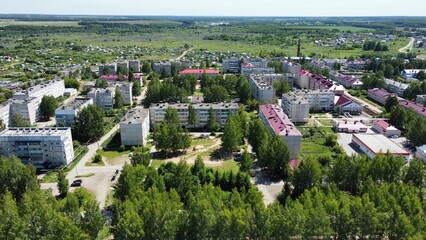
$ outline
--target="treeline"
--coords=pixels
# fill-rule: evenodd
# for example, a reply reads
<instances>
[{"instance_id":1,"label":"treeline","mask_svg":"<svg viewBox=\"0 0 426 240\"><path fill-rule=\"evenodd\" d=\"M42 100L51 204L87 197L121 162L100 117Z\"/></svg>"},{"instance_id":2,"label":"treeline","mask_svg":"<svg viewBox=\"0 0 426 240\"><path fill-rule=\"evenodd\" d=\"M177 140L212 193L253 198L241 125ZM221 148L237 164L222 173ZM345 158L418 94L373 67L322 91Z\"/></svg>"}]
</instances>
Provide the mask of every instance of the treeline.
<instances>
[{"instance_id":1,"label":"treeline","mask_svg":"<svg viewBox=\"0 0 426 240\"><path fill-rule=\"evenodd\" d=\"M426 120L424 117L420 116L411 109L405 109L404 107L400 106L398 102L393 101L393 107L392 104L387 104L387 109L391 108L390 114L390 118L389 122L394 126L399 129L403 131L408 140L413 143L414 146L420 146L426 143ZM391 101L391 97L385 102L388 103Z\"/></svg>"},{"instance_id":2,"label":"treeline","mask_svg":"<svg viewBox=\"0 0 426 240\"><path fill-rule=\"evenodd\" d=\"M178 164L170 163L160 166L158 170L138 165L134 167L126 164L116 186L112 231L116 239L292 239L296 238L311 239L321 238L346 239L422 239L425 235L425 206L422 202L423 195L421 190L424 186L424 165L416 159L408 167L404 167L404 160L390 155L380 155L371 160L364 156L350 156L340 155L335 158L331 158L328 164L322 165L314 158L305 159L297 170L293 172L279 197L279 201L266 207L263 202L261 192L250 183L248 175L242 173L220 172L205 167L201 159L197 159L194 165L190 167L183 160Z\"/></svg>"},{"instance_id":3,"label":"treeline","mask_svg":"<svg viewBox=\"0 0 426 240\"><path fill-rule=\"evenodd\" d=\"M387 45L383 45L380 41L368 41L363 44L363 50L366 51L388 51L389 49Z\"/></svg>"},{"instance_id":4,"label":"treeline","mask_svg":"<svg viewBox=\"0 0 426 240\"><path fill-rule=\"evenodd\" d=\"M412 82L404 92L403 95L404 98L412 100L416 100L417 95L422 95L426 94L426 81L421 81L423 82Z\"/></svg>"},{"instance_id":5,"label":"treeline","mask_svg":"<svg viewBox=\"0 0 426 240\"><path fill-rule=\"evenodd\" d=\"M35 173L35 168L23 165L17 157L0 157L0 217L2 220L0 223L0 238L3 239L75 239L96 239L105 221L99 209L98 203L93 195L83 188L76 189L73 193L66 194L66 197L56 199L50 191L40 190Z\"/></svg>"},{"instance_id":6,"label":"treeline","mask_svg":"<svg viewBox=\"0 0 426 240\"><path fill-rule=\"evenodd\" d=\"M209 77L204 73L200 81L201 86L201 90L204 95L204 102L210 103L228 101L230 97L239 98L241 103L247 103L252 97L252 91L250 86L246 77L242 75L238 76L232 75L227 75L225 76L220 74L214 77Z\"/></svg>"}]
</instances>

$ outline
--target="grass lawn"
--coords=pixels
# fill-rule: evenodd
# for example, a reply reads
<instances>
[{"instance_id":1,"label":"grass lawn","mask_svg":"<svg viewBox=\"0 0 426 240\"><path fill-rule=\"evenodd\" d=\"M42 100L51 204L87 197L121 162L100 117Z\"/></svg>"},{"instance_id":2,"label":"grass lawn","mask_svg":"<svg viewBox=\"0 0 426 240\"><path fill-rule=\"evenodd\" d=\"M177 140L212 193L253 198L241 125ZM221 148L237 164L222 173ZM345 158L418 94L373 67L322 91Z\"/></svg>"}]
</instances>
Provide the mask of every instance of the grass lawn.
<instances>
[{"instance_id":1,"label":"grass lawn","mask_svg":"<svg viewBox=\"0 0 426 240\"><path fill-rule=\"evenodd\" d=\"M301 132L303 136L301 144L301 156L312 155L319 155L330 154L331 156L332 152L329 147L323 145L325 141L325 138L327 134L333 134L332 128L328 127L309 128L307 127L298 127L299 131Z\"/></svg>"},{"instance_id":2,"label":"grass lawn","mask_svg":"<svg viewBox=\"0 0 426 240\"><path fill-rule=\"evenodd\" d=\"M332 127L333 125L333 121L332 119L328 120L324 120L323 119L319 120L316 121L320 122L324 127Z\"/></svg>"},{"instance_id":3,"label":"grass lawn","mask_svg":"<svg viewBox=\"0 0 426 240\"><path fill-rule=\"evenodd\" d=\"M68 26L78 27L78 21L17 21L13 19L0 19L0 27L9 26L55 26L66 27L64 26L70 27Z\"/></svg>"},{"instance_id":4,"label":"grass lawn","mask_svg":"<svg viewBox=\"0 0 426 240\"><path fill-rule=\"evenodd\" d=\"M208 167L210 167L214 169L219 171L220 172L224 172L233 171L233 173L237 173L239 171L239 167L238 163L233 160L226 160L228 161L224 161L222 165L216 166L211 166L205 165Z\"/></svg>"},{"instance_id":5,"label":"grass lawn","mask_svg":"<svg viewBox=\"0 0 426 240\"><path fill-rule=\"evenodd\" d=\"M193 139L191 143L191 147L197 146L201 146L208 147L214 145L215 143L218 139L216 138L208 138L204 139L200 138L195 138L197 139Z\"/></svg>"}]
</instances>

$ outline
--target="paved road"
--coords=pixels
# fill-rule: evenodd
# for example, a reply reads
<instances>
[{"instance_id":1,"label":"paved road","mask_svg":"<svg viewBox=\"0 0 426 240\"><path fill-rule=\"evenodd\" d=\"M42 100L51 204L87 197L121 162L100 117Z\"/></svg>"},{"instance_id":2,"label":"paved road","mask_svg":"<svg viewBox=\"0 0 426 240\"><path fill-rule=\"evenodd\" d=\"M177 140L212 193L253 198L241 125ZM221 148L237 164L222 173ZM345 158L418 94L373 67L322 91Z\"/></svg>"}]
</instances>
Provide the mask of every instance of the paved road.
<instances>
[{"instance_id":1,"label":"paved road","mask_svg":"<svg viewBox=\"0 0 426 240\"><path fill-rule=\"evenodd\" d=\"M415 39L412 37L411 36L411 41L407 44L408 45L404 47L399 49L399 52L405 52L403 53L407 52L407 50L408 48L411 53Z\"/></svg>"}]
</instances>

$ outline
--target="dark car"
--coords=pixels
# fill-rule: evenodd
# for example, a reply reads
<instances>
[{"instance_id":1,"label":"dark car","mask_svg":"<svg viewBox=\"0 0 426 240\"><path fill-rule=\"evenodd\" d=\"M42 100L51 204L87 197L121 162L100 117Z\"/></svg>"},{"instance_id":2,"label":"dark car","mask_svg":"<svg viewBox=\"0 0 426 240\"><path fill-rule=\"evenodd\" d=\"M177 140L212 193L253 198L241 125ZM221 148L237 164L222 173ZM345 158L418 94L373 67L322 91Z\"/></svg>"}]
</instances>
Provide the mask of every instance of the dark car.
<instances>
[{"instance_id":1,"label":"dark car","mask_svg":"<svg viewBox=\"0 0 426 240\"><path fill-rule=\"evenodd\" d=\"M81 186L82 182L82 180L81 179L77 179L75 180L71 183L71 187L77 187Z\"/></svg>"}]
</instances>

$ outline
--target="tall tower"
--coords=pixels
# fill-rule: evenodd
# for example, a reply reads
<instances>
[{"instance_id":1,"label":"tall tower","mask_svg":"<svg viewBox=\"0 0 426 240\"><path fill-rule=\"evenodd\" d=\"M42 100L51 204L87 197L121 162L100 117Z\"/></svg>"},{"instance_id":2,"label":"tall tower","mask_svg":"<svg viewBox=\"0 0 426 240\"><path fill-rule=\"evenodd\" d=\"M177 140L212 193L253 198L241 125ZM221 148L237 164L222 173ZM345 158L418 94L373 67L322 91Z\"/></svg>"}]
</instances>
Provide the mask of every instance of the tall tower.
<instances>
[{"instance_id":1,"label":"tall tower","mask_svg":"<svg viewBox=\"0 0 426 240\"><path fill-rule=\"evenodd\" d=\"M297 50L297 57L300 57L301 56L300 52L301 46L301 41L299 37L298 41Z\"/></svg>"}]
</instances>

